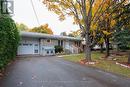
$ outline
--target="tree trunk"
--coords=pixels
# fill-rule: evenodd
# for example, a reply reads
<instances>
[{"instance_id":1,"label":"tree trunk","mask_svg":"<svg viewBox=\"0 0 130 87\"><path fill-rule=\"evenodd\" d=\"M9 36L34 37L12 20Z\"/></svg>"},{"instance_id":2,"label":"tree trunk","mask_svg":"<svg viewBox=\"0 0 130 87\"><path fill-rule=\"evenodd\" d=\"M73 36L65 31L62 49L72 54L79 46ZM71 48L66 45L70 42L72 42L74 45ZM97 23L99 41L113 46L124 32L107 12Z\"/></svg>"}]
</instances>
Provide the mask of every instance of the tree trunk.
<instances>
[{"instance_id":1,"label":"tree trunk","mask_svg":"<svg viewBox=\"0 0 130 87\"><path fill-rule=\"evenodd\" d=\"M116 47L116 51L119 52L119 47L117 43Z\"/></svg>"},{"instance_id":2,"label":"tree trunk","mask_svg":"<svg viewBox=\"0 0 130 87\"><path fill-rule=\"evenodd\" d=\"M130 64L130 51L128 54L128 64Z\"/></svg>"},{"instance_id":3,"label":"tree trunk","mask_svg":"<svg viewBox=\"0 0 130 87\"><path fill-rule=\"evenodd\" d=\"M109 39L110 38L106 37L106 43L105 41L106 45L106 57L110 56L109 45Z\"/></svg>"},{"instance_id":4,"label":"tree trunk","mask_svg":"<svg viewBox=\"0 0 130 87\"><path fill-rule=\"evenodd\" d=\"M100 46L101 46L100 51L102 54L104 50L103 47L103 43L101 43Z\"/></svg>"},{"instance_id":5,"label":"tree trunk","mask_svg":"<svg viewBox=\"0 0 130 87\"><path fill-rule=\"evenodd\" d=\"M88 32L85 36L86 42L85 55L86 59L88 62L91 61L91 53L90 40Z\"/></svg>"}]
</instances>

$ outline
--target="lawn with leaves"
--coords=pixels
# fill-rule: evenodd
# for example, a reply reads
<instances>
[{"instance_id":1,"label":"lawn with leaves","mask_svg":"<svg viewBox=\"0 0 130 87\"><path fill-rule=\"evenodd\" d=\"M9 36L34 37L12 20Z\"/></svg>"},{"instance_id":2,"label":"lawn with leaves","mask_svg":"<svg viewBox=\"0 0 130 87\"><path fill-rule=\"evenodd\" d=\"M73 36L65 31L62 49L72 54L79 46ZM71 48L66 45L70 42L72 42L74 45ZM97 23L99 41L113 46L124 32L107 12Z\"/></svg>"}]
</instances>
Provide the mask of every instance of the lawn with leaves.
<instances>
[{"instance_id":1,"label":"lawn with leaves","mask_svg":"<svg viewBox=\"0 0 130 87\"><path fill-rule=\"evenodd\" d=\"M101 59L102 56L104 56L104 54L102 54L99 52L92 52L92 60L95 61L100 62L94 65L90 65L88 66L99 68L104 70L107 71L115 73L129 77L130 77L130 69L123 67L119 65L116 65L116 62L126 62L127 60L127 56L123 56L119 57L115 56L114 58L118 59L116 61L108 60ZM65 60L68 60L74 62L79 62L80 60L84 58L84 54L79 54L75 55L71 55L63 56Z\"/></svg>"}]
</instances>

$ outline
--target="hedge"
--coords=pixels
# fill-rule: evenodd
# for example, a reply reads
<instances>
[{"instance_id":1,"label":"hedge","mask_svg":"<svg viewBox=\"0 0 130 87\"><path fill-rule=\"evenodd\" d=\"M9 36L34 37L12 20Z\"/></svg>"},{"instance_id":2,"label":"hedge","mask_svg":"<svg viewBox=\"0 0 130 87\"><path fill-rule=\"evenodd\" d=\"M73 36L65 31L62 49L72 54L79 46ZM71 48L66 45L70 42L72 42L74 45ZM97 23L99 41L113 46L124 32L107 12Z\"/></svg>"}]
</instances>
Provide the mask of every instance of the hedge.
<instances>
[{"instance_id":1,"label":"hedge","mask_svg":"<svg viewBox=\"0 0 130 87\"><path fill-rule=\"evenodd\" d=\"M59 53L63 52L63 47L61 46L55 46L55 53Z\"/></svg>"},{"instance_id":2,"label":"hedge","mask_svg":"<svg viewBox=\"0 0 130 87\"><path fill-rule=\"evenodd\" d=\"M16 26L14 21L8 16L0 16L0 69L4 68L8 63L16 57L17 49L19 41L19 33Z\"/></svg>"}]
</instances>

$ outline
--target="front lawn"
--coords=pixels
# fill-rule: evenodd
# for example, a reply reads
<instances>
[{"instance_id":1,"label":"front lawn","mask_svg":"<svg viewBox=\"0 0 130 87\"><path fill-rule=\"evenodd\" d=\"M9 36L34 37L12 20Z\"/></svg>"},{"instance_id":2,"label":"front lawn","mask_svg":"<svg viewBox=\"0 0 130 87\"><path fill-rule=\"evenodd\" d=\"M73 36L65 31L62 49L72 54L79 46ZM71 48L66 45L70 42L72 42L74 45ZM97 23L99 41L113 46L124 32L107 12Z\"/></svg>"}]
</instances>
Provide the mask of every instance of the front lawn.
<instances>
[{"instance_id":1,"label":"front lawn","mask_svg":"<svg viewBox=\"0 0 130 87\"><path fill-rule=\"evenodd\" d=\"M88 66L99 68L104 70L107 71L115 73L129 77L130 77L130 69L123 67L119 65L116 65L116 61L120 62L128 61L127 60L127 56L123 56L119 57L115 56L114 58L118 59L115 61L109 60L105 60L100 58L105 55L103 54L102 54L99 52L92 52L92 60L95 61L100 62L94 65L90 65ZM84 58L84 54L79 54L75 55L70 55L64 56L63 55L64 59L75 62L79 62L80 60Z\"/></svg>"}]
</instances>

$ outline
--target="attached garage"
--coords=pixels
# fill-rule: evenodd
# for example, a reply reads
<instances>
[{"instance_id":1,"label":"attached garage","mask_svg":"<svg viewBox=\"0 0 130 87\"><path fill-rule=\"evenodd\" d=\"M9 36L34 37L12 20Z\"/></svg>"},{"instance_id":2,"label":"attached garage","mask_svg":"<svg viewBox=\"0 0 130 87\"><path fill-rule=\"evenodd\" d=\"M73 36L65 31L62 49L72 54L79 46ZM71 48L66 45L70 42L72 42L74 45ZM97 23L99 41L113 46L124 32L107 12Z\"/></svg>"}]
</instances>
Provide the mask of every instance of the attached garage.
<instances>
[{"instance_id":1,"label":"attached garage","mask_svg":"<svg viewBox=\"0 0 130 87\"><path fill-rule=\"evenodd\" d=\"M18 55L22 55L35 54L39 54L39 44L38 39L26 38L22 38L22 40L20 42L17 53Z\"/></svg>"},{"instance_id":2,"label":"attached garage","mask_svg":"<svg viewBox=\"0 0 130 87\"><path fill-rule=\"evenodd\" d=\"M34 53L33 50L33 44L29 44L25 43L27 44L21 43L20 44L18 50L18 55L27 54L33 54Z\"/></svg>"}]
</instances>

